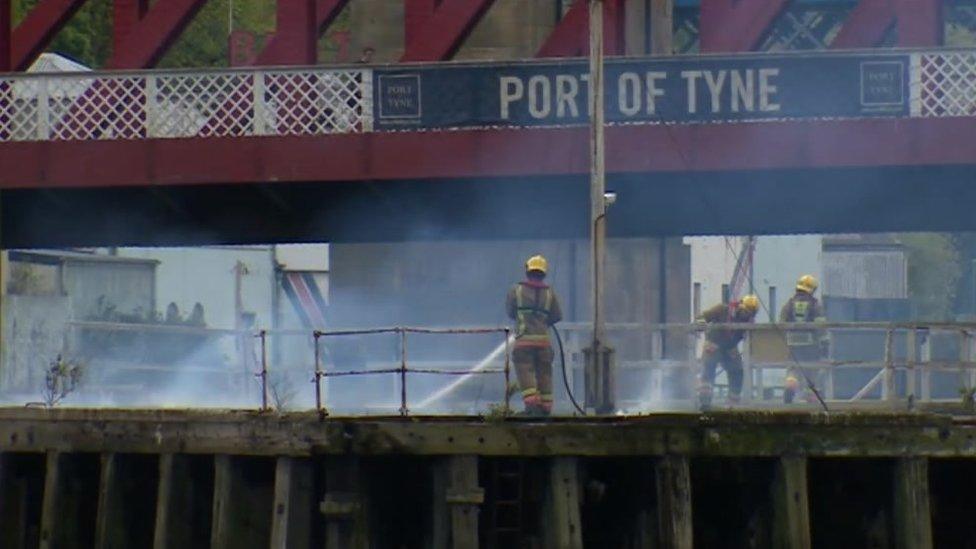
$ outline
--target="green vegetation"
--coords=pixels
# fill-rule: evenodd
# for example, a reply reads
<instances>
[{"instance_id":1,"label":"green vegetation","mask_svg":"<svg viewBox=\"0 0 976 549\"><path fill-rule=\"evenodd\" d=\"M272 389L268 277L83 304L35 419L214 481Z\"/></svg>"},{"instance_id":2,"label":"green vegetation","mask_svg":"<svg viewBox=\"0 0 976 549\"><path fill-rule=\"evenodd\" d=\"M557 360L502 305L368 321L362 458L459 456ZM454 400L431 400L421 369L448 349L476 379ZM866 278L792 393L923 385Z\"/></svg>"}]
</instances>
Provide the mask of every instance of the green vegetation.
<instances>
[{"instance_id":1,"label":"green vegetation","mask_svg":"<svg viewBox=\"0 0 976 549\"><path fill-rule=\"evenodd\" d=\"M78 362L66 359L59 355L51 361L45 375L45 386L42 396L44 405L49 408L53 407L59 403L80 385L83 375L83 366Z\"/></svg>"},{"instance_id":2,"label":"green vegetation","mask_svg":"<svg viewBox=\"0 0 976 549\"><path fill-rule=\"evenodd\" d=\"M88 0L78 11L48 47L47 51L57 52L83 64L94 67L101 66L110 55L112 44L111 22L112 16L112 0ZM21 21L32 8L38 4L41 0L13 0L13 16L15 25Z\"/></svg>"},{"instance_id":3,"label":"green vegetation","mask_svg":"<svg viewBox=\"0 0 976 549\"><path fill-rule=\"evenodd\" d=\"M159 63L160 68L224 67L228 65L228 36L230 28L255 35L255 48L259 52L267 37L275 31L276 0L208 0L184 32ZM88 0L55 38L47 49L94 68L101 68L112 55L112 0ZM339 61L341 39L348 30L348 10L346 10L319 41L319 59L329 63ZM40 0L13 0L14 24L19 23Z\"/></svg>"}]
</instances>

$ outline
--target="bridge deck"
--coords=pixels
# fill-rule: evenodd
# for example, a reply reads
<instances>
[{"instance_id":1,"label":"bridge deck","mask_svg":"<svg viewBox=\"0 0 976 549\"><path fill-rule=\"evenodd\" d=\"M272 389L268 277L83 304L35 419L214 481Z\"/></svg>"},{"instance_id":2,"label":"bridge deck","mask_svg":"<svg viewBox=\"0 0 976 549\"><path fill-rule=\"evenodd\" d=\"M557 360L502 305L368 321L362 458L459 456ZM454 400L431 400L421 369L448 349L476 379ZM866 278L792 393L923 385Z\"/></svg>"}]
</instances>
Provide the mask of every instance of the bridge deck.
<instances>
[{"instance_id":1,"label":"bridge deck","mask_svg":"<svg viewBox=\"0 0 976 549\"><path fill-rule=\"evenodd\" d=\"M366 241L426 238L579 238L589 234L584 217L566 214L588 207L585 64L566 60L555 62L417 65L386 67L270 69L0 76L0 179L3 247L190 244L321 241ZM976 151L976 52L969 50L904 51L613 59L608 66L608 184L621 198L611 213L610 235L748 234L976 229L967 205L976 199L971 177ZM797 194L818 199L819 208L783 208L784 201ZM733 196L737 215L712 215L728 209Z\"/></svg>"}]
</instances>

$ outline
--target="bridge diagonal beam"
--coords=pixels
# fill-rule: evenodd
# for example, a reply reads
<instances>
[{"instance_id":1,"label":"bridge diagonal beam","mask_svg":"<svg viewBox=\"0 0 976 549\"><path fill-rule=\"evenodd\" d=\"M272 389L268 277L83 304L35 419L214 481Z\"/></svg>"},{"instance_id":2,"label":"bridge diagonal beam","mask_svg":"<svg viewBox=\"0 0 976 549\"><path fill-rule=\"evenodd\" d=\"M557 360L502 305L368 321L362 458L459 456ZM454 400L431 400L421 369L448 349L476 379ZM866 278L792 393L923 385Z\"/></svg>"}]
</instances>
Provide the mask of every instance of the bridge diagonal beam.
<instances>
[{"instance_id":1,"label":"bridge diagonal beam","mask_svg":"<svg viewBox=\"0 0 976 549\"><path fill-rule=\"evenodd\" d=\"M350 0L318 0L316 7L317 30L320 36L332 24L348 3Z\"/></svg>"},{"instance_id":2,"label":"bridge diagonal beam","mask_svg":"<svg viewBox=\"0 0 976 549\"><path fill-rule=\"evenodd\" d=\"M125 39L131 35L133 30L147 13L149 6L148 0L113 0L113 51L121 51L121 48L125 47Z\"/></svg>"},{"instance_id":3,"label":"bridge diagonal beam","mask_svg":"<svg viewBox=\"0 0 976 549\"><path fill-rule=\"evenodd\" d=\"M405 0L405 48L400 62L438 61L450 59L495 0L443 0L438 4L431 0Z\"/></svg>"},{"instance_id":4,"label":"bridge diagonal beam","mask_svg":"<svg viewBox=\"0 0 976 549\"><path fill-rule=\"evenodd\" d=\"M757 48L765 35L787 5L786 0L712 0L701 2L700 15L700 47L702 52L728 52L751 51Z\"/></svg>"},{"instance_id":5,"label":"bridge diagonal beam","mask_svg":"<svg viewBox=\"0 0 976 549\"><path fill-rule=\"evenodd\" d=\"M578 57L587 55L588 49L588 30L589 22L587 1L580 1L575 3L563 17L538 51L535 57ZM619 55L623 53L624 6L620 0L607 0L604 4L604 50L607 55Z\"/></svg>"},{"instance_id":6,"label":"bridge diagonal beam","mask_svg":"<svg viewBox=\"0 0 976 549\"><path fill-rule=\"evenodd\" d=\"M207 0L164 0L155 3L118 43L105 67L110 70L149 68L154 67L176 40Z\"/></svg>"},{"instance_id":7,"label":"bridge diagonal beam","mask_svg":"<svg viewBox=\"0 0 976 549\"><path fill-rule=\"evenodd\" d=\"M25 18L12 32L10 51L10 68L15 71L22 71L26 70L76 12L87 0L43 0L30 11Z\"/></svg>"},{"instance_id":8,"label":"bridge diagonal beam","mask_svg":"<svg viewBox=\"0 0 976 549\"><path fill-rule=\"evenodd\" d=\"M277 0L276 31L256 61L256 65L294 65L313 64L317 61L316 44L319 33L318 14L318 7L315 0Z\"/></svg>"},{"instance_id":9,"label":"bridge diagonal beam","mask_svg":"<svg viewBox=\"0 0 976 549\"><path fill-rule=\"evenodd\" d=\"M0 0L0 72L5 72L10 70L11 58L11 27L12 23L11 0Z\"/></svg>"},{"instance_id":10,"label":"bridge diagonal beam","mask_svg":"<svg viewBox=\"0 0 976 549\"><path fill-rule=\"evenodd\" d=\"M6 72L10 70L10 27L13 23L13 16L11 12L12 0L0 0L0 72Z\"/></svg>"},{"instance_id":11,"label":"bridge diagonal beam","mask_svg":"<svg viewBox=\"0 0 976 549\"><path fill-rule=\"evenodd\" d=\"M869 48L878 46L893 26L898 30L898 46L933 46L941 44L943 35L942 0L861 0L848 17L830 46L833 49Z\"/></svg>"}]
</instances>

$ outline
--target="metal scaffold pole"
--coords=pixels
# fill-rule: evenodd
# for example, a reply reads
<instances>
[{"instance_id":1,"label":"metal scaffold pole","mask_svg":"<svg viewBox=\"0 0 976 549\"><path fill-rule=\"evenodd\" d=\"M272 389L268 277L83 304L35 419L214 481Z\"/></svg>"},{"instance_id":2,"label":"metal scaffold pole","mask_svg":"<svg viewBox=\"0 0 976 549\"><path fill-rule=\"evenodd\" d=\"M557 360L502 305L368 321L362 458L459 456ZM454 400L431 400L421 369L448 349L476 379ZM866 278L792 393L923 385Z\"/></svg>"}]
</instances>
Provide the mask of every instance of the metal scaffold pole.
<instances>
[{"instance_id":1,"label":"metal scaffold pole","mask_svg":"<svg viewBox=\"0 0 976 549\"><path fill-rule=\"evenodd\" d=\"M603 16L603 0L589 0L589 68L590 72L589 89L590 135L590 186L591 224L593 335L591 346L586 355L586 407L601 414L614 410L614 394L612 363L612 351L606 344L605 311L606 225L605 149L604 128L605 124L604 91Z\"/></svg>"}]
</instances>

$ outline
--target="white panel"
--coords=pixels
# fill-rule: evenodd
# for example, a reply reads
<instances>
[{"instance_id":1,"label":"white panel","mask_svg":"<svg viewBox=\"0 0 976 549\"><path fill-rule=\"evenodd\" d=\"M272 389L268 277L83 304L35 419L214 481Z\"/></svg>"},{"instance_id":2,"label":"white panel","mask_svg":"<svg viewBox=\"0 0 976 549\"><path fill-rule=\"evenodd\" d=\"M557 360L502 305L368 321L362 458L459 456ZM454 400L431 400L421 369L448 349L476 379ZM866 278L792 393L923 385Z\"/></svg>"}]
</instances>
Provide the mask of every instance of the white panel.
<instances>
[{"instance_id":1,"label":"white panel","mask_svg":"<svg viewBox=\"0 0 976 549\"><path fill-rule=\"evenodd\" d=\"M285 271L329 271L329 244L289 244L276 246L275 258Z\"/></svg>"}]
</instances>

